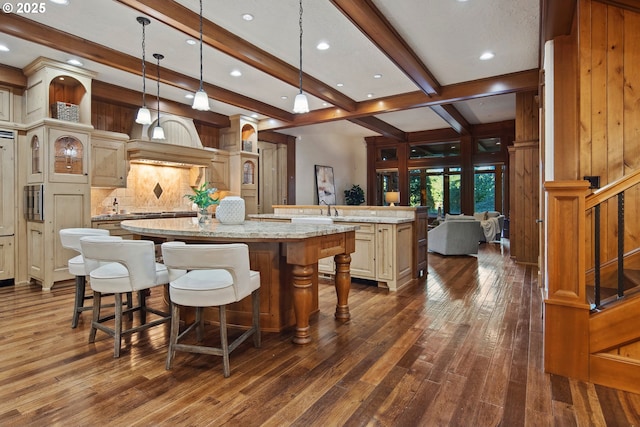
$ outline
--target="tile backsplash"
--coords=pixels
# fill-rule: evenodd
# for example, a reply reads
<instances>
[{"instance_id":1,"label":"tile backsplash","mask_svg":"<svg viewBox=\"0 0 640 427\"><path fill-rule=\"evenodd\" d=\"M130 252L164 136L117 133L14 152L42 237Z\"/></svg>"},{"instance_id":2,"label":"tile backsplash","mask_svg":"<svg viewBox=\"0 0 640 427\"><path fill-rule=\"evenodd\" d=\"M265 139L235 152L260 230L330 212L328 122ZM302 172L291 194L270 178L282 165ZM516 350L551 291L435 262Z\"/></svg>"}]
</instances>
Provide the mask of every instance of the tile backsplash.
<instances>
[{"instance_id":1,"label":"tile backsplash","mask_svg":"<svg viewBox=\"0 0 640 427\"><path fill-rule=\"evenodd\" d=\"M92 216L112 212L114 198L118 200L119 210L130 212L186 211L191 209L191 202L184 195L193 193L190 184L190 170L186 168L131 163L131 167L127 179L127 187L114 189L102 188L92 188L91 195ZM160 197L156 197L158 184L162 189Z\"/></svg>"}]
</instances>

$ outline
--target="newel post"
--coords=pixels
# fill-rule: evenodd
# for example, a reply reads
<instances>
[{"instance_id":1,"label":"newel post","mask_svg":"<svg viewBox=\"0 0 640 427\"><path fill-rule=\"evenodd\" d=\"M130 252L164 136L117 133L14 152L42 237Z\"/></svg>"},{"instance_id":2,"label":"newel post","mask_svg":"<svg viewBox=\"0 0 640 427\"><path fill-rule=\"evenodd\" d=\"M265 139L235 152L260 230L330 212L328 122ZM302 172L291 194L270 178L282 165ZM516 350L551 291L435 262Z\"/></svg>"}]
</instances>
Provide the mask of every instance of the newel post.
<instances>
[{"instance_id":1,"label":"newel post","mask_svg":"<svg viewBox=\"0 0 640 427\"><path fill-rule=\"evenodd\" d=\"M544 305L544 366L546 372L584 380L589 380L589 315L590 307L586 300L585 267L585 198L588 193L589 182L584 181L554 181L543 184L547 195L546 244L546 264L547 268Z\"/></svg>"}]
</instances>

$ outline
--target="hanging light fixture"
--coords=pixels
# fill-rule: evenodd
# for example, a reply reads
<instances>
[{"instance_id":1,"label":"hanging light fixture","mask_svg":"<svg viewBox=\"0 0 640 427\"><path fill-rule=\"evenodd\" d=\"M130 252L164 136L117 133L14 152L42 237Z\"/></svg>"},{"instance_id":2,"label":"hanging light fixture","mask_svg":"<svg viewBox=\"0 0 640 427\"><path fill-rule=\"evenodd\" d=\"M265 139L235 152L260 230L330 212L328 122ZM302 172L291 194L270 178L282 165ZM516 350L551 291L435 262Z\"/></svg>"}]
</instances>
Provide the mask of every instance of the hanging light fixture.
<instances>
[{"instance_id":1,"label":"hanging light fixture","mask_svg":"<svg viewBox=\"0 0 640 427\"><path fill-rule=\"evenodd\" d=\"M145 96L146 92L146 73L145 50L145 26L150 24L150 20L145 17L137 17L137 21L142 25L142 78L143 82L142 91L142 107L138 111L135 122L142 125L148 125L152 123L151 119L151 115L149 110L146 106Z\"/></svg>"},{"instance_id":2,"label":"hanging light fixture","mask_svg":"<svg viewBox=\"0 0 640 427\"><path fill-rule=\"evenodd\" d=\"M206 92L203 87L203 53L202 55L203 47L203 19L202 4L202 0L200 0L200 83L199 90L195 93L192 108L197 110L204 111L209 111L210 109L208 96Z\"/></svg>"},{"instance_id":3,"label":"hanging light fixture","mask_svg":"<svg viewBox=\"0 0 640 427\"><path fill-rule=\"evenodd\" d=\"M293 111L295 113L305 113L309 112L309 108L308 101L306 96L303 92L302 85L302 77L303 73L302 68L302 40L303 32L302 19L303 13L302 0L299 0L299 27L300 31L299 42L299 61L300 59L299 68L299 94L295 96Z\"/></svg>"},{"instance_id":4,"label":"hanging light fixture","mask_svg":"<svg viewBox=\"0 0 640 427\"><path fill-rule=\"evenodd\" d=\"M152 139L157 140L164 140L165 136L163 128L161 127L160 118L160 99L159 95L160 87L160 62L164 57L163 55L158 53L154 53L153 57L157 59L157 106L158 116L156 125L153 130Z\"/></svg>"}]
</instances>

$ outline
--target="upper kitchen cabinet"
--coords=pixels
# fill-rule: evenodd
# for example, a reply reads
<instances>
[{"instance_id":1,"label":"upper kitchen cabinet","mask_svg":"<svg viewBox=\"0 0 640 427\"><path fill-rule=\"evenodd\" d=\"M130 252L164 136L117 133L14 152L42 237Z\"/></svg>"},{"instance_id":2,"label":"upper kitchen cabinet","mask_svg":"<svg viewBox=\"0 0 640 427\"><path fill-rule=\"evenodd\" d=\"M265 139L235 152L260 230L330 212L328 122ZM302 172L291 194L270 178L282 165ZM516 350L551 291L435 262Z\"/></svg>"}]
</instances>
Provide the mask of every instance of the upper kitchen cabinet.
<instances>
[{"instance_id":1,"label":"upper kitchen cabinet","mask_svg":"<svg viewBox=\"0 0 640 427\"><path fill-rule=\"evenodd\" d=\"M25 122L30 124L48 118L88 125L91 123L91 81L97 74L81 68L40 57L24 68L24 72L28 79L27 89L25 91Z\"/></svg>"},{"instance_id":2,"label":"upper kitchen cabinet","mask_svg":"<svg viewBox=\"0 0 640 427\"><path fill-rule=\"evenodd\" d=\"M229 151L230 191L239 194L245 201L245 209L247 214L258 213L258 163L257 120L243 116L231 116L230 121L231 127L220 132L222 149Z\"/></svg>"},{"instance_id":3,"label":"upper kitchen cabinet","mask_svg":"<svg viewBox=\"0 0 640 427\"><path fill-rule=\"evenodd\" d=\"M123 188L126 187L128 167L126 157L126 144L128 139L128 135L119 133L100 131L93 131L91 139L91 187Z\"/></svg>"}]
</instances>

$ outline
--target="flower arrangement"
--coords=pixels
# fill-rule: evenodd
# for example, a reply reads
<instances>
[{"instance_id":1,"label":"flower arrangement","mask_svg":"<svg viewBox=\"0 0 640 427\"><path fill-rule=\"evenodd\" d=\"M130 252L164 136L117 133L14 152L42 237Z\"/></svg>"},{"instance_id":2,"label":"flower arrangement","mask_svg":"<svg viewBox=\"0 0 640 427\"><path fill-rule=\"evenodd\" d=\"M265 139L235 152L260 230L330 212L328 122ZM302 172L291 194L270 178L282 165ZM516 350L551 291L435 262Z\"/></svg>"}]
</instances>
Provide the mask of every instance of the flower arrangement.
<instances>
[{"instance_id":1,"label":"flower arrangement","mask_svg":"<svg viewBox=\"0 0 640 427\"><path fill-rule=\"evenodd\" d=\"M199 209L205 209L208 207L219 203L219 198L212 195L217 192L217 188L207 188L208 183L204 182L199 188L193 188L194 194L184 195L192 202L197 205Z\"/></svg>"}]
</instances>

